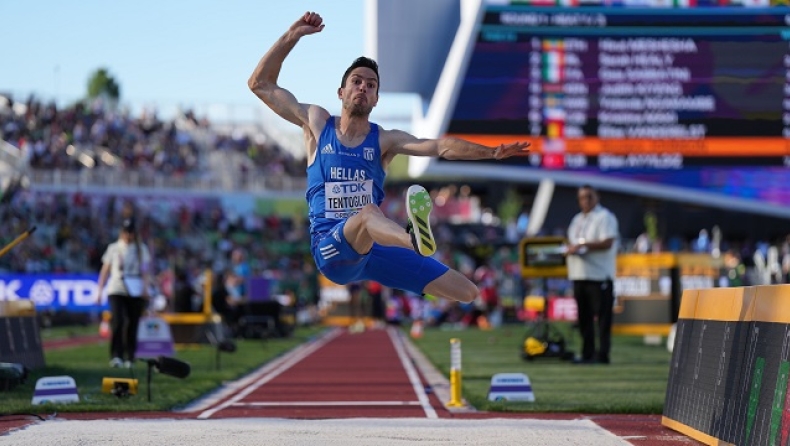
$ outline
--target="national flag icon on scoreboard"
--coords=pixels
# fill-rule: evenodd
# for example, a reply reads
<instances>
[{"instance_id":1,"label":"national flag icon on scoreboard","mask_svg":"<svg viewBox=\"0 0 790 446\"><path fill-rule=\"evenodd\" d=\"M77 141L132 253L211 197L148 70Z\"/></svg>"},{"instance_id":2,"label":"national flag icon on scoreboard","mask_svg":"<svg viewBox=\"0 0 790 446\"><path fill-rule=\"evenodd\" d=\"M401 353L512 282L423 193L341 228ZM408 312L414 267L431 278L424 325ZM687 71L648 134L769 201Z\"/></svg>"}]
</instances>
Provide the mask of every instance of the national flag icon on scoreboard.
<instances>
[{"instance_id":1,"label":"national flag icon on scoreboard","mask_svg":"<svg viewBox=\"0 0 790 446\"><path fill-rule=\"evenodd\" d=\"M546 169L561 169L565 167L565 155L566 145L564 139L552 139L546 138L541 141L542 143L541 147L542 151L542 167Z\"/></svg>"},{"instance_id":2,"label":"national flag icon on scoreboard","mask_svg":"<svg viewBox=\"0 0 790 446\"><path fill-rule=\"evenodd\" d=\"M542 43L542 48L543 52L542 59L542 73L544 82L549 83L558 83L563 80L564 62L564 47L562 39L544 39Z\"/></svg>"},{"instance_id":3,"label":"national flag icon on scoreboard","mask_svg":"<svg viewBox=\"0 0 790 446\"><path fill-rule=\"evenodd\" d=\"M563 99L564 95L562 93L552 92L546 92L543 97L543 101L545 108L549 109L553 109L562 108L563 104Z\"/></svg>"},{"instance_id":4,"label":"national flag icon on scoreboard","mask_svg":"<svg viewBox=\"0 0 790 446\"><path fill-rule=\"evenodd\" d=\"M560 119L550 119L550 118L546 120L547 133L547 137L551 139L559 139L564 137L564 124L565 126L564 118Z\"/></svg>"},{"instance_id":5,"label":"national flag icon on scoreboard","mask_svg":"<svg viewBox=\"0 0 790 446\"><path fill-rule=\"evenodd\" d=\"M561 98L556 95L547 94L544 99L545 100L544 115L544 121L546 128L546 136L550 139L558 139L564 137L564 130L566 114L564 109L561 105Z\"/></svg>"}]
</instances>

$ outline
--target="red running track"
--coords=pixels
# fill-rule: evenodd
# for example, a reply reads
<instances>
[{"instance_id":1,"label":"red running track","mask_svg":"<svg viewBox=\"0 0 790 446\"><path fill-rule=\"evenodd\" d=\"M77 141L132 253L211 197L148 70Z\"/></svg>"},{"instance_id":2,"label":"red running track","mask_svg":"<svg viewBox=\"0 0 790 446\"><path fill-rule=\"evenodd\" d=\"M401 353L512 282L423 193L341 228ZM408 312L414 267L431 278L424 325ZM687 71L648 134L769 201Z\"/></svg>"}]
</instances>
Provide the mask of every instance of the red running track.
<instances>
[{"instance_id":1,"label":"red running track","mask_svg":"<svg viewBox=\"0 0 790 446\"><path fill-rule=\"evenodd\" d=\"M515 413L483 412L461 413L448 411L443 404L428 388L426 379L414 365L396 330L377 330L355 335L336 329L327 337L307 347L303 345L292 357L283 359L268 369L250 378L244 386L201 409L197 418L270 417L308 419L421 417L466 419L495 418L523 418L564 420L586 418L637 446L698 445L696 441L662 426L658 415L519 414Z\"/></svg>"},{"instance_id":2,"label":"red running track","mask_svg":"<svg viewBox=\"0 0 790 446\"><path fill-rule=\"evenodd\" d=\"M200 413L199 418L258 417L276 417L310 419L373 417L423 417L438 418L436 411L443 406L436 398L425 391L424 384L396 337L395 331L378 330L357 334L350 334L342 330L335 330L315 343L297 351L279 366L264 374L234 395L225 399Z\"/></svg>"}]
</instances>

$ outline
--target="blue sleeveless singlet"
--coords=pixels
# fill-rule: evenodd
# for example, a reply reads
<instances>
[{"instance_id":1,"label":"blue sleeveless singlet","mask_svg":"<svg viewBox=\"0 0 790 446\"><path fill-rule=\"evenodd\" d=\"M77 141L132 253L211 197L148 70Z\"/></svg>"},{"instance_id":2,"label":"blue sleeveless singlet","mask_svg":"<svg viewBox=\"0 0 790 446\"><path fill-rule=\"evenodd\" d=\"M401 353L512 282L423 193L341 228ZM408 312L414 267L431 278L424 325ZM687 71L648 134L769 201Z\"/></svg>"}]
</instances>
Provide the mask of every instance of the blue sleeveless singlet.
<instances>
[{"instance_id":1,"label":"blue sleeveless singlet","mask_svg":"<svg viewBox=\"0 0 790 446\"><path fill-rule=\"evenodd\" d=\"M395 246L383 246L375 243L368 253L357 253L346 239L344 233L344 226L348 218L356 214L366 205L372 203L379 206L384 198L383 187L385 172L381 164L381 155L378 126L372 122L369 133L361 144L353 148L346 147L338 141L335 129L335 118L330 116L317 142L316 160L307 168L308 187L306 194L309 210L312 255L320 272L334 283L341 284L362 280L374 280L386 286L409 291L419 294L431 282L446 272L449 268L431 257L423 257L413 250Z\"/></svg>"},{"instance_id":2,"label":"blue sleeveless singlet","mask_svg":"<svg viewBox=\"0 0 790 446\"><path fill-rule=\"evenodd\" d=\"M339 222L357 213L368 203L380 205L384 197L383 185L386 174L381 165L381 153L379 143L379 126L370 122L370 131L361 144L352 148L346 147L338 140L335 129L335 116L330 116L317 142L317 151L315 160L307 169L307 186L306 197L309 207L309 215L311 236L326 232Z\"/></svg>"}]
</instances>

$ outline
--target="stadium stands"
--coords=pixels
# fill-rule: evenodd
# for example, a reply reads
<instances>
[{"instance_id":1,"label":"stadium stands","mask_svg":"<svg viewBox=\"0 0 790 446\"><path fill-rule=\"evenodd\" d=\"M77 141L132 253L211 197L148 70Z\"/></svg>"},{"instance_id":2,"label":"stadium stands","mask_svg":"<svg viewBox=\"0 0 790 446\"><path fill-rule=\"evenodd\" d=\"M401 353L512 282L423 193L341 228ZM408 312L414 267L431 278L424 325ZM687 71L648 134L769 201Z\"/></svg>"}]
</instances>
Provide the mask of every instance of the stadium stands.
<instances>
[{"instance_id":1,"label":"stadium stands","mask_svg":"<svg viewBox=\"0 0 790 446\"><path fill-rule=\"evenodd\" d=\"M110 107L101 101L80 103L61 109L53 103L45 103L33 97L17 103L11 96L0 96L0 135L5 143L0 155L4 164L24 170L36 184L98 186L156 187L235 191L268 189L291 190L302 187L304 182L292 179L304 177L304 159L283 148L272 138L268 137L257 128L225 128L214 126L206 119L198 119L189 110L170 120L160 120L155 111L145 110L135 117L127 110Z\"/></svg>"}]
</instances>

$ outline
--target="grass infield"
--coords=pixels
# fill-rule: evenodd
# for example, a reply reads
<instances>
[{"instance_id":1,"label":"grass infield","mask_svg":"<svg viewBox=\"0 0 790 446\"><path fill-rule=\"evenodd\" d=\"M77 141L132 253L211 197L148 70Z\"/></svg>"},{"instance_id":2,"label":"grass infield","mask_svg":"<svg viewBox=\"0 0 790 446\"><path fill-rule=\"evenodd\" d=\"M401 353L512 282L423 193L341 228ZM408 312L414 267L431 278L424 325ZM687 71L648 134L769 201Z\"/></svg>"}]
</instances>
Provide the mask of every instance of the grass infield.
<instances>
[{"instance_id":1,"label":"grass infield","mask_svg":"<svg viewBox=\"0 0 790 446\"><path fill-rule=\"evenodd\" d=\"M422 338L413 341L442 374L449 377L450 367L450 340L455 337L461 341L462 359L462 395L477 410L519 412L557 412L661 414L663 409L671 356L664 344L660 346L645 345L641 336L614 336L611 355L611 365L577 365L557 358L541 357L528 361L521 358L521 346L527 329L520 325L506 325L499 328L487 331L472 329L458 331L435 329L426 329ZM530 380L535 398L535 402L489 402L487 398L492 376L497 373L525 373ZM557 324L555 328L564 334L569 349L578 353L580 349L580 336L567 325Z\"/></svg>"},{"instance_id":2,"label":"grass infield","mask_svg":"<svg viewBox=\"0 0 790 446\"><path fill-rule=\"evenodd\" d=\"M640 336L614 336L610 365L575 365L557 358L536 358L530 362L521 358L521 346L527 329L520 325L506 325L496 329L484 331L476 329L458 330L426 329L421 339L412 340L444 376L450 377L450 339L461 339L462 351L462 396L478 410L517 412L623 413L660 414L663 408L671 355L664 346L646 346ZM214 349L205 345L176 350L176 357L191 364L191 376L183 380L155 373L152 379L152 402L147 401L146 374L147 366L141 362L136 363L134 373L139 382L138 394L123 399L101 392L102 377L132 377L128 369L113 369L108 366L107 342L77 347L45 350L46 368L32 372L25 384L7 392L0 392L0 415L21 413L151 411L177 409L216 389L224 382L238 378L322 332L324 327L300 327L289 339L239 340L237 352L221 355L219 371L216 367ZM69 375L76 380L81 401L73 404L32 406L31 401L36 380L41 376ZM487 395L493 374L505 372L524 373L530 378L536 402L488 402ZM96 326L73 331L75 329L42 330L42 338L52 339L96 333ZM557 329L564 334L570 350L579 351L579 337L567 325L556 324Z\"/></svg>"},{"instance_id":3,"label":"grass infield","mask_svg":"<svg viewBox=\"0 0 790 446\"><path fill-rule=\"evenodd\" d=\"M191 364L191 375L183 380L153 372L151 402L147 402L147 365L139 360L132 369L109 368L108 341L83 346L45 350L46 367L32 372L25 383L8 392L0 392L0 415L25 413L48 414L55 412L86 412L153 411L177 409L216 389L224 382L243 376L259 366L321 333L325 327L299 327L291 337L283 339L251 340L238 340L236 353L221 353L219 365L217 370L216 350L208 345L191 346L177 349L175 357ZM80 403L31 405L36 380L41 377L67 375L75 379L80 399ZM136 378L139 382L138 394L122 398L101 392L103 377ZM98 333L98 326L79 329L60 329L48 331L42 330L42 339L52 339Z\"/></svg>"}]
</instances>

